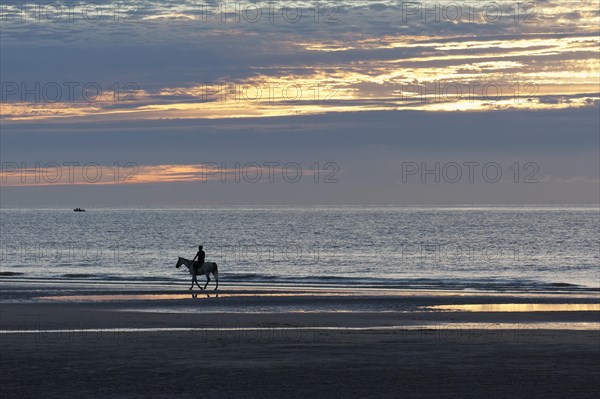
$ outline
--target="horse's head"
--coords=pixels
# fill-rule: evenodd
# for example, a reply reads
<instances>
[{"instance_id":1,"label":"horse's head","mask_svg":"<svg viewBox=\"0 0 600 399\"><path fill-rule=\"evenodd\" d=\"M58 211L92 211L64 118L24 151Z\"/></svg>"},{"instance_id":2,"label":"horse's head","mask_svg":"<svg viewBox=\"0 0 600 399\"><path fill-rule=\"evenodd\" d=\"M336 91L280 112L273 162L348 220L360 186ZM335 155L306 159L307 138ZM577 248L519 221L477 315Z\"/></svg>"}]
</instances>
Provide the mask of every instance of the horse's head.
<instances>
[{"instance_id":1,"label":"horse's head","mask_svg":"<svg viewBox=\"0 0 600 399\"><path fill-rule=\"evenodd\" d=\"M183 262L183 259L180 257L178 257L178 260L175 267L177 268L181 268L180 267Z\"/></svg>"}]
</instances>

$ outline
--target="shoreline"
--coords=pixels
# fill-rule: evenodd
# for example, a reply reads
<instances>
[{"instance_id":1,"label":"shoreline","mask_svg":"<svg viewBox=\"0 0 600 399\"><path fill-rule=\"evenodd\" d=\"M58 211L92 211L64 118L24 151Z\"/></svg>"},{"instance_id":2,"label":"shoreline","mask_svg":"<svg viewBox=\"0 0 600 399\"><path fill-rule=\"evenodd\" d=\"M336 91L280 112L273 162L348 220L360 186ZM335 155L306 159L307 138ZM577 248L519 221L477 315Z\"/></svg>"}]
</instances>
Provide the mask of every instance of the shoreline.
<instances>
[{"instance_id":1,"label":"shoreline","mask_svg":"<svg viewBox=\"0 0 600 399\"><path fill-rule=\"evenodd\" d=\"M481 293L509 293L534 294L538 293L557 294L596 294L600 299L600 287L563 283L549 283L536 281L534 285L503 285L482 287L441 284L442 280L435 280L437 284L428 285L419 280L405 282L394 279L388 281L378 280L377 282L357 283L352 279L336 281L330 277L325 277L331 282L306 280L304 281L268 279L263 281L257 281L250 279L246 281L231 281L222 277L218 288L245 289L249 287L264 288L277 288L289 290L316 290L381 291L447 292L452 293L472 292ZM161 279L131 278L61 277L29 277L21 273L5 272L5 275L0 274L0 285L11 289L16 287L29 288L40 288L48 286L73 290L86 286L120 286L124 287L137 286L142 290L159 288L165 290L189 288L189 277ZM214 289L214 280L210 280L209 290Z\"/></svg>"}]
</instances>

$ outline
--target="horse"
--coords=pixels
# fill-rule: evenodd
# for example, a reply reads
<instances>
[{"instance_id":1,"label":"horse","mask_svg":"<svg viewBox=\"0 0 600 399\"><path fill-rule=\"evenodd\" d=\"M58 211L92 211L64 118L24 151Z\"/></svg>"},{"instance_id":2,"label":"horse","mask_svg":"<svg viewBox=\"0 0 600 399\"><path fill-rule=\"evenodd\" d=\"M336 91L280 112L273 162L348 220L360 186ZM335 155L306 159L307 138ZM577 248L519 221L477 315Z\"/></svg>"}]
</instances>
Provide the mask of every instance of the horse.
<instances>
[{"instance_id":1,"label":"horse","mask_svg":"<svg viewBox=\"0 0 600 399\"><path fill-rule=\"evenodd\" d=\"M180 268L182 264L186 266L192 276L192 284L189 290L193 290L194 283L202 290L206 289L207 286L210 281L210 276L211 272L215 278L216 284L215 291L218 287L218 265L214 262L204 262L200 267L194 267L194 264L198 263L185 258L179 257L175 268ZM204 288L200 287L197 280L197 275L202 275L204 274L207 280Z\"/></svg>"}]
</instances>

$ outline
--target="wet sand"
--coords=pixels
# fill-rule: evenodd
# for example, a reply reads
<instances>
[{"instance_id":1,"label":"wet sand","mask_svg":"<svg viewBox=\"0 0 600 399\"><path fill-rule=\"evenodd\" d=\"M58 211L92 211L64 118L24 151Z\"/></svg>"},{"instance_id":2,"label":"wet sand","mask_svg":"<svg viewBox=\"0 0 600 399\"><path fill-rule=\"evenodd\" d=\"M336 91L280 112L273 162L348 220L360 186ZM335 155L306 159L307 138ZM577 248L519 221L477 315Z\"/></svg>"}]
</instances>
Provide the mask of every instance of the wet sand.
<instances>
[{"instance_id":1,"label":"wet sand","mask_svg":"<svg viewBox=\"0 0 600 399\"><path fill-rule=\"evenodd\" d=\"M600 395L600 311L568 311L564 304L598 304L597 294L556 293L552 294L440 292L394 292L324 289L275 289L271 287L225 287L217 297L200 294L196 299L182 289L118 287L109 292L86 286L74 288L1 282L0 391L2 398L62 398L67 396L93 398L232 398L236 397L293 398L375 397L380 398L588 398ZM503 311L495 312L435 309L437 305L505 304ZM542 311L529 311L533 304L545 304ZM506 304L530 304L510 311ZM554 311L548 311L551 304L562 304ZM165 295L151 300L143 296Z\"/></svg>"}]
</instances>

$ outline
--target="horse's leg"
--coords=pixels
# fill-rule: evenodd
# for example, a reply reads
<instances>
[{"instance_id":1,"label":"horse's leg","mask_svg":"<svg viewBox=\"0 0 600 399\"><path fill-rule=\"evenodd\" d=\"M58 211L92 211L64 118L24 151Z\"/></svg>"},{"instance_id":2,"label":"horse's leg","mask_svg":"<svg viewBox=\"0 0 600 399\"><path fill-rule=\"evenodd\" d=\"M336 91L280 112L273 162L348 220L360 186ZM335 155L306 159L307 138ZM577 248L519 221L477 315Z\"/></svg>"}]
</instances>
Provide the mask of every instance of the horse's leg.
<instances>
[{"instance_id":1,"label":"horse's leg","mask_svg":"<svg viewBox=\"0 0 600 399\"><path fill-rule=\"evenodd\" d=\"M206 277L207 279L206 283L204 287L205 290L207 286L210 281L210 279L209 274L211 273L206 273Z\"/></svg>"},{"instance_id":2,"label":"horse's leg","mask_svg":"<svg viewBox=\"0 0 600 399\"><path fill-rule=\"evenodd\" d=\"M198 284L197 277L197 273L196 273L192 271L192 278L191 287L188 289L192 290L194 285L194 283L200 288Z\"/></svg>"},{"instance_id":3,"label":"horse's leg","mask_svg":"<svg viewBox=\"0 0 600 399\"><path fill-rule=\"evenodd\" d=\"M197 279L196 277L195 282L196 284L200 290L203 290L203 288L199 286Z\"/></svg>"},{"instance_id":4,"label":"horse's leg","mask_svg":"<svg viewBox=\"0 0 600 399\"><path fill-rule=\"evenodd\" d=\"M217 290L218 288L219 281L218 279L218 275L213 272L213 276L215 277L216 285L215 289L213 290Z\"/></svg>"}]
</instances>

